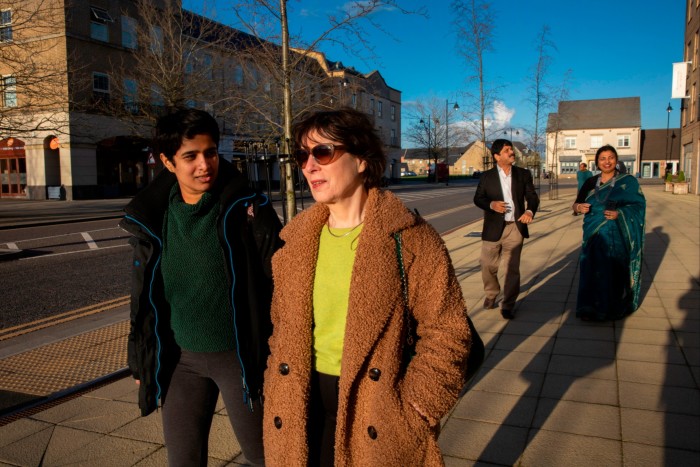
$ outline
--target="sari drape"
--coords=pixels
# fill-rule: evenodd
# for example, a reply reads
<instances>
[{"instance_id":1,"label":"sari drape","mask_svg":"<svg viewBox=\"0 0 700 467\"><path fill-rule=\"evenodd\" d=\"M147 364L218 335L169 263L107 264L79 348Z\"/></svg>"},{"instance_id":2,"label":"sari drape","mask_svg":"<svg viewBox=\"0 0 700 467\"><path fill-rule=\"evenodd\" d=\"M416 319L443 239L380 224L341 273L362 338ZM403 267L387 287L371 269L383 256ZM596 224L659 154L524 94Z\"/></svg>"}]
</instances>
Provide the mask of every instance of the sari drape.
<instances>
[{"instance_id":1,"label":"sari drape","mask_svg":"<svg viewBox=\"0 0 700 467\"><path fill-rule=\"evenodd\" d=\"M606 320L619 319L635 311L639 307L641 270L645 231L645 219L646 201L636 178L628 174L619 174L606 183L596 188L579 192L577 202L591 203L591 211L585 215L583 223L583 239L580 257L580 277L577 301L576 317L595 320ZM605 207L618 210L618 219L608 221L604 216ZM587 183L585 187L590 187L592 183Z\"/></svg>"}]
</instances>

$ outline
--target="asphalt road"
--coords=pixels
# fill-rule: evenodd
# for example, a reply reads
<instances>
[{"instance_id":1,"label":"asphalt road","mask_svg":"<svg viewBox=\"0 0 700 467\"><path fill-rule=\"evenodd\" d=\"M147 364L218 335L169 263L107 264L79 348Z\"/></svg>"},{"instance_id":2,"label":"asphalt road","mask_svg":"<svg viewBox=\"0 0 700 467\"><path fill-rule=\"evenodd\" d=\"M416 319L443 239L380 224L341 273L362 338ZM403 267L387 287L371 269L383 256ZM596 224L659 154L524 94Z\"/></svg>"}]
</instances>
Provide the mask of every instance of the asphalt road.
<instances>
[{"instance_id":1,"label":"asphalt road","mask_svg":"<svg viewBox=\"0 0 700 467\"><path fill-rule=\"evenodd\" d=\"M12 243L25 252L20 259L0 262L3 290L1 298L0 329L73 313L85 307L97 307L109 301L126 298L129 293L130 248L127 243L128 235L117 227L118 218L98 221L65 223L0 230L0 245ZM483 213L471 203L478 180L465 180L449 185L406 182L391 188L410 209L415 209L442 234L480 219ZM314 201L307 199L304 206L308 206Z\"/></svg>"}]
</instances>

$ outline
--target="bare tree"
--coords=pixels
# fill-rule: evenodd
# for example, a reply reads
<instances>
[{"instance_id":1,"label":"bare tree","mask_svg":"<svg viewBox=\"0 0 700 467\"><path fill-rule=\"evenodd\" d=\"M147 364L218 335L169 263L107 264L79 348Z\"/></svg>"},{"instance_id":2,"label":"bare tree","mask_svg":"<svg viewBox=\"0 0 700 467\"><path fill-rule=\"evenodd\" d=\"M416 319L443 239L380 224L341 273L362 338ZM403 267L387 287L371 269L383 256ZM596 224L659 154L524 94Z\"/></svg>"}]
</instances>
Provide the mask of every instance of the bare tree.
<instances>
[{"instance_id":1,"label":"bare tree","mask_svg":"<svg viewBox=\"0 0 700 467\"><path fill-rule=\"evenodd\" d=\"M203 108L214 115L226 126L226 119L235 114L232 110L241 91L233 82L239 76L230 49L251 39L212 20L183 9L179 0L165 0L159 3L148 0L137 0L123 12L122 29L127 37L124 41L126 52L113 55L110 72L112 96L102 102L91 99L83 102L87 105L100 107L130 124L135 134L149 130L161 114L168 109L190 106ZM240 75L247 73L245 68Z\"/></svg>"},{"instance_id":2,"label":"bare tree","mask_svg":"<svg viewBox=\"0 0 700 467\"><path fill-rule=\"evenodd\" d=\"M549 113L549 116L546 130L548 134L552 134L551 150L552 158L549 167L549 199L558 199L558 153L559 145L564 143L559 141L559 133L561 128L562 116L559 112ZM568 91L571 79L572 71L570 68L565 74L560 85L555 91L554 98L555 100L554 105L558 108L560 103L568 98ZM546 145L550 145L549 140Z\"/></svg>"},{"instance_id":3,"label":"bare tree","mask_svg":"<svg viewBox=\"0 0 700 467\"><path fill-rule=\"evenodd\" d=\"M442 101L436 98L424 100L418 100L410 105L403 119L408 120L407 130L404 134L406 140L425 151L425 158L433 164L436 162L444 145L445 132L444 119L440 117L444 110Z\"/></svg>"},{"instance_id":4,"label":"bare tree","mask_svg":"<svg viewBox=\"0 0 700 467\"><path fill-rule=\"evenodd\" d=\"M63 2L55 0L0 0L0 135L19 135L45 131L59 133L67 131L67 112L70 103L68 99L68 75L65 56L66 52L65 37L55 33L62 27L56 23L56 19L63 16Z\"/></svg>"},{"instance_id":5,"label":"bare tree","mask_svg":"<svg viewBox=\"0 0 700 467\"><path fill-rule=\"evenodd\" d=\"M491 87L487 80L484 58L487 53L493 51L493 26L495 22L495 15L489 3L484 0L452 0L451 9L454 19L453 25L456 33L458 54L464 59L468 72L467 80L469 87L476 82L477 92L467 91L464 110L471 120L476 122L476 136L486 148L487 134L487 111L492 105L496 97L497 87ZM484 154L484 167L490 166L490 155Z\"/></svg>"},{"instance_id":6,"label":"bare tree","mask_svg":"<svg viewBox=\"0 0 700 467\"><path fill-rule=\"evenodd\" d=\"M552 108L552 104L554 89L548 85L547 79L549 74L549 70L552 60L551 52L556 50L556 46L550 39L550 26L544 25L537 35L536 43L537 59L536 63L532 66L528 89L529 93L528 100L534 112L533 124L533 129L531 133L531 138L530 145L536 152L540 152L542 144L545 138L545 127L548 111Z\"/></svg>"},{"instance_id":7,"label":"bare tree","mask_svg":"<svg viewBox=\"0 0 700 467\"><path fill-rule=\"evenodd\" d=\"M260 39L260 47L255 52L255 64L267 69L278 96L282 96L283 107L280 120L273 116L270 123L280 131L283 154L291 154L291 123L307 111L332 105L330 98L335 95L333 82L337 80L332 70L327 69L323 60L319 60L318 52L321 45L330 42L341 46L350 54L361 57L364 52L374 57L372 44L367 41L366 28L378 29L387 32L372 16L382 9L391 8L403 14L425 14L425 9L410 11L399 5L398 0L369 0L361 2L350 2L348 7L340 12L326 15L326 29L313 40L305 41L298 35L292 34L289 27L286 0L244 0L231 6L237 16L238 22L235 26ZM296 206L291 165L281 163L287 211L291 217L296 214ZM270 112L270 106L252 105L252 110L262 114ZM343 99L335 99L336 106Z\"/></svg>"}]
</instances>

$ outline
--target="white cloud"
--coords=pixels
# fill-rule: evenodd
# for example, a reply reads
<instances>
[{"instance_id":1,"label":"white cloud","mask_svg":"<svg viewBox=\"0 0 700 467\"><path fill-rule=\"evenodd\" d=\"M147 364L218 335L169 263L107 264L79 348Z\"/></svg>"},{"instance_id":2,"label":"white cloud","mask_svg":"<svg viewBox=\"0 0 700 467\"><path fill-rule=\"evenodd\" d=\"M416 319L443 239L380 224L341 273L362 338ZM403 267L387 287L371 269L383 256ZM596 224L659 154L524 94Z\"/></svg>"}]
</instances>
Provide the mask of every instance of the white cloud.
<instances>
[{"instance_id":1,"label":"white cloud","mask_svg":"<svg viewBox=\"0 0 700 467\"><path fill-rule=\"evenodd\" d=\"M515 110L507 107L504 102L496 100L493 104L493 108L492 113L493 113L492 120L488 123L490 123L491 128L495 129L504 128L509 128L511 124L511 120L515 114Z\"/></svg>"},{"instance_id":2,"label":"white cloud","mask_svg":"<svg viewBox=\"0 0 700 467\"><path fill-rule=\"evenodd\" d=\"M357 14L360 10L370 10L376 8L373 12L384 11L391 11L395 9L395 8L389 5L382 5L378 7L376 5L377 2L373 0L363 0L359 1L349 1L344 4L340 9L350 16Z\"/></svg>"}]
</instances>

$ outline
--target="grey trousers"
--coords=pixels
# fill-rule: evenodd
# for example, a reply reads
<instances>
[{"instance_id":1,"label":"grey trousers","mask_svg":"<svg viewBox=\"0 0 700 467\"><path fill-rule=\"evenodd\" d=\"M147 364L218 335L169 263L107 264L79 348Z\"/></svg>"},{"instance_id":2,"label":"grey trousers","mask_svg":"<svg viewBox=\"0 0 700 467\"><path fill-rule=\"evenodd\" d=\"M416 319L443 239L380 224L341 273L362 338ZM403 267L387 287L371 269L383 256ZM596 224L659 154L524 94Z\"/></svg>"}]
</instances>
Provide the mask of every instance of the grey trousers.
<instances>
[{"instance_id":1,"label":"grey trousers","mask_svg":"<svg viewBox=\"0 0 700 467\"><path fill-rule=\"evenodd\" d=\"M169 466L207 466L208 440L219 392L220 391L235 435L248 462L252 465L264 465L264 458L262 434L262 407L257 400L253 405L253 412L243 401L243 395L241 371L236 351L205 353L196 353L183 351L170 383L162 408L163 426Z\"/></svg>"},{"instance_id":2,"label":"grey trousers","mask_svg":"<svg viewBox=\"0 0 700 467\"><path fill-rule=\"evenodd\" d=\"M498 278L499 265L503 262L506 268L504 277L503 300L501 304L501 309L512 311L520 291L520 259L523 243L523 238L515 223L506 225L500 239L496 242L482 241L482 246L480 260L483 284L486 297L494 300L500 292L500 284Z\"/></svg>"}]
</instances>

